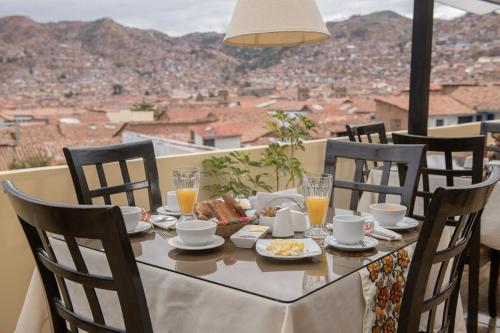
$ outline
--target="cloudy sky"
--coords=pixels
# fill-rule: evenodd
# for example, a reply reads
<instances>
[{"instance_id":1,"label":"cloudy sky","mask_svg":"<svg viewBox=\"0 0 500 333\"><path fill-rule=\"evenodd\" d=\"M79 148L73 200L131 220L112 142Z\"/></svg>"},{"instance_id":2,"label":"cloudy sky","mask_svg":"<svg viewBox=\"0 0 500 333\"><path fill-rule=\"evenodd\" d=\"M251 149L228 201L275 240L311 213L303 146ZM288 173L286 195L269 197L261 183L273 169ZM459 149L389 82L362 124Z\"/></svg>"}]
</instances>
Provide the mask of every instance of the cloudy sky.
<instances>
[{"instance_id":1,"label":"cloudy sky","mask_svg":"<svg viewBox=\"0 0 500 333\"><path fill-rule=\"evenodd\" d=\"M66 20L93 20L104 17L109 17L122 24L142 28L147 28L162 31L171 35L180 35L195 31L213 31L224 32L229 22L236 0L0 0L0 16L19 15L25 15L42 22ZM409 17L412 13L413 0L316 0L322 14L326 20L339 20L344 19L354 14L363 14L383 10L392 10ZM446 6L437 4L435 10L435 16L441 18L452 18L463 14L463 12Z\"/></svg>"}]
</instances>

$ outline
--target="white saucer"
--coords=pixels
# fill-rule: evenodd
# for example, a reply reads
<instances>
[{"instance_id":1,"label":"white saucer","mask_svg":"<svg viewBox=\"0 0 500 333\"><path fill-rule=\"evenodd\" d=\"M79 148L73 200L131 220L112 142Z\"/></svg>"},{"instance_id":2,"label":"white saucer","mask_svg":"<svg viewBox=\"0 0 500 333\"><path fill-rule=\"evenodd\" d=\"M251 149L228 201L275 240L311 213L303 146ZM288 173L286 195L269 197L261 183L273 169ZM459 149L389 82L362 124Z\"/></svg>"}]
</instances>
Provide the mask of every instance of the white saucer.
<instances>
[{"instance_id":1,"label":"white saucer","mask_svg":"<svg viewBox=\"0 0 500 333\"><path fill-rule=\"evenodd\" d=\"M342 243L336 240L334 236L329 236L325 238L325 245L331 246L338 249L342 250L351 251L362 251L370 249L376 247L379 243L377 239L371 237L365 236L363 240L365 247L360 244L348 244Z\"/></svg>"},{"instance_id":2,"label":"white saucer","mask_svg":"<svg viewBox=\"0 0 500 333\"><path fill-rule=\"evenodd\" d=\"M180 211L172 211L168 210L167 206L162 206L157 209L157 212L162 215L172 216L177 217L181 216L181 215Z\"/></svg>"},{"instance_id":3,"label":"white saucer","mask_svg":"<svg viewBox=\"0 0 500 333\"><path fill-rule=\"evenodd\" d=\"M132 229L127 229L127 234L129 235L133 235L150 229L151 228L151 224L146 222L140 221L136 228Z\"/></svg>"},{"instance_id":4,"label":"white saucer","mask_svg":"<svg viewBox=\"0 0 500 333\"><path fill-rule=\"evenodd\" d=\"M416 227L420 224L419 223L418 221L412 218L408 217L404 217L401 221L392 226L384 226L382 225L378 222L380 226L386 229L393 230L402 230L411 229Z\"/></svg>"},{"instance_id":5,"label":"white saucer","mask_svg":"<svg viewBox=\"0 0 500 333\"><path fill-rule=\"evenodd\" d=\"M204 245L198 246L194 246L188 245L181 241L178 237L178 236L171 238L168 241L169 245L170 245L176 248L184 250L203 250L212 249L220 246L224 244L225 240L221 237L217 235L215 235L215 237L212 242L209 243Z\"/></svg>"},{"instance_id":6,"label":"white saucer","mask_svg":"<svg viewBox=\"0 0 500 333\"><path fill-rule=\"evenodd\" d=\"M164 229L175 229L176 224L178 219L172 216L158 215L151 215L150 219L149 217L149 222L153 224L155 226Z\"/></svg>"}]
</instances>

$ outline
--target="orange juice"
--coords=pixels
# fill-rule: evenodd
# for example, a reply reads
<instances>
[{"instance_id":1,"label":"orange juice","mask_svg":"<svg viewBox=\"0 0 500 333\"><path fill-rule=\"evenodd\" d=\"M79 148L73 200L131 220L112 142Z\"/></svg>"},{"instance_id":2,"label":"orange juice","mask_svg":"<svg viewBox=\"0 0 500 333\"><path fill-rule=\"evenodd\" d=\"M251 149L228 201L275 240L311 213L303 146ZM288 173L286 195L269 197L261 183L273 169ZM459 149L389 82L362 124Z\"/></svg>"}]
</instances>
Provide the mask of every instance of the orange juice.
<instances>
[{"instance_id":1,"label":"orange juice","mask_svg":"<svg viewBox=\"0 0 500 333\"><path fill-rule=\"evenodd\" d=\"M318 226L322 225L326 216L329 202L327 197L313 196L308 196L305 200L311 225Z\"/></svg>"},{"instance_id":2,"label":"orange juice","mask_svg":"<svg viewBox=\"0 0 500 333\"><path fill-rule=\"evenodd\" d=\"M192 213L194 206L195 203L197 199L198 190L194 188L185 188L181 189L177 189L176 191L177 199L178 201L181 214L186 215L188 215Z\"/></svg>"}]
</instances>

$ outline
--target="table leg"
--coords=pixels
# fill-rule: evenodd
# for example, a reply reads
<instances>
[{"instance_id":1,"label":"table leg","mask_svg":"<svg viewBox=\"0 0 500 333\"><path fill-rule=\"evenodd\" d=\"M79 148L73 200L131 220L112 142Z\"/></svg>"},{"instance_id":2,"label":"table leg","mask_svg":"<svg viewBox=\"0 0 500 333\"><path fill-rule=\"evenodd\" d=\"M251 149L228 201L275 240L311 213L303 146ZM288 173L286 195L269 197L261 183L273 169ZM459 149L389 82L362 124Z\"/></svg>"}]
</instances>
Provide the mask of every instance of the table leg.
<instances>
[{"instance_id":1,"label":"table leg","mask_svg":"<svg viewBox=\"0 0 500 333\"><path fill-rule=\"evenodd\" d=\"M477 223L472 236L468 259L469 269L468 295L467 324L467 333L477 333L478 326L479 286L480 252L480 223Z\"/></svg>"}]
</instances>

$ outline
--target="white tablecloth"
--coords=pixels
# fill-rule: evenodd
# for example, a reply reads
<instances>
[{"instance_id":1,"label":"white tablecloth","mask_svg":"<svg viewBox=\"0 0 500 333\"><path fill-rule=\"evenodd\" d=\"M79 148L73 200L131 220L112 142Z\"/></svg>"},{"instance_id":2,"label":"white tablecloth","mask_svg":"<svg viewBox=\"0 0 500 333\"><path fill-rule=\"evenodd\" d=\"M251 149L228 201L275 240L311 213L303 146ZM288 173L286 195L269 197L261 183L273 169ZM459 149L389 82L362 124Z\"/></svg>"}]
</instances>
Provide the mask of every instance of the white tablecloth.
<instances>
[{"instance_id":1,"label":"white tablecloth","mask_svg":"<svg viewBox=\"0 0 500 333\"><path fill-rule=\"evenodd\" d=\"M155 332L174 332L178 333L205 332L260 332L278 333L325 332L359 333L363 331L363 319L365 308L365 303L359 274L352 274L294 303L285 304L165 270L139 263L138 267L144 287L153 327ZM42 332L42 327L48 325L48 313L38 272L35 270L15 333ZM123 325L116 295L107 291L97 292L107 323L121 327ZM83 248L82 252L91 273L107 274L109 269L102 253L92 250ZM67 284L76 310L91 318L87 302L82 288L71 283ZM62 241L52 240L53 246L59 260L68 266L74 267ZM461 303L459 305L457 320L457 332L464 332L464 328ZM349 259L340 258L348 264Z\"/></svg>"},{"instance_id":2,"label":"white tablecloth","mask_svg":"<svg viewBox=\"0 0 500 333\"><path fill-rule=\"evenodd\" d=\"M500 205L500 185L497 183L491 195L488 203L483 212L481 223L481 243L491 248L500 250ZM377 202L378 196L376 193L364 192L360 199L358 206L358 211L369 211L369 205ZM430 175L430 190L433 191L439 187L446 187L446 177ZM380 184L382 171L378 169L373 169L368 178L367 183L374 184ZM399 186L399 180L397 171L391 171L389 179L389 185L395 186ZM423 200L417 196L414 212L423 216ZM470 179L459 177L455 177L454 182L455 186L462 186L471 184ZM392 195L386 197L387 202L399 203L401 197ZM418 189L422 190L421 182Z\"/></svg>"}]
</instances>

